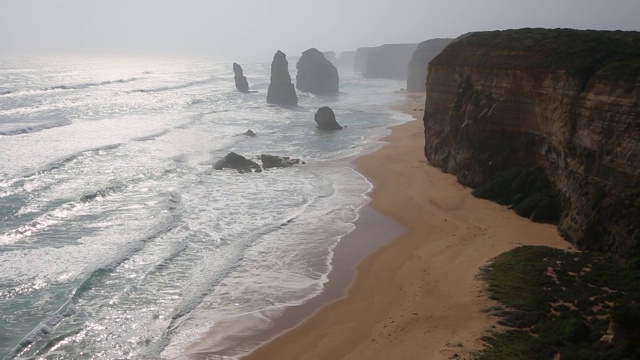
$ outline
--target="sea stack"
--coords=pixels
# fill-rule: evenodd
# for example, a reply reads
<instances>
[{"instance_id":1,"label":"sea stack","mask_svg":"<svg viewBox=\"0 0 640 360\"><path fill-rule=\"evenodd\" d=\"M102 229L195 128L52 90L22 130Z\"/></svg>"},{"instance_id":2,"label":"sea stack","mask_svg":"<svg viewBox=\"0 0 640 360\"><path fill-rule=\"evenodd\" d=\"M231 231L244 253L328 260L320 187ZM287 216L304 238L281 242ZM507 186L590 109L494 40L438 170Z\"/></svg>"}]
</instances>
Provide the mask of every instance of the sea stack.
<instances>
[{"instance_id":1,"label":"sea stack","mask_svg":"<svg viewBox=\"0 0 640 360\"><path fill-rule=\"evenodd\" d=\"M337 123L335 115L332 109L327 106L319 108L314 117L319 129L326 130L336 130L343 129L343 127Z\"/></svg>"},{"instance_id":2,"label":"sea stack","mask_svg":"<svg viewBox=\"0 0 640 360\"><path fill-rule=\"evenodd\" d=\"M296 88L301 91L313 93L319 95L332 95L338 93L339 83L339 78L337 69L330 61L326 59L324 54L315 48L311 48L303 52L297 64Z\"/></svg>"},{"instance_id":3,"label":"sea stack","mask_svg":"<svg viewBox=\"0 0 640 360\"><path fill-rule=\"evenodd\" d=\"M237 63L233 63L234 78L236 87L239 91L243 92L247 92L249 91L249 87L247 79L243 74L243 70L241 66Z\"/></svg>"},{"instance_id":4,"label":"sea stack","mask_svg":"<svg viewBox=\"0 0 640 360\"><path fill-rule=\"evenodd\" d=\"M278 50L274 56L271 67L271 79L267 96L267 103L272 104L285 105L290 106L297 105L298 99L294 86L291 82L291 78L288 69L288 62L284 53Z\"/></svg>"}]
</instances>

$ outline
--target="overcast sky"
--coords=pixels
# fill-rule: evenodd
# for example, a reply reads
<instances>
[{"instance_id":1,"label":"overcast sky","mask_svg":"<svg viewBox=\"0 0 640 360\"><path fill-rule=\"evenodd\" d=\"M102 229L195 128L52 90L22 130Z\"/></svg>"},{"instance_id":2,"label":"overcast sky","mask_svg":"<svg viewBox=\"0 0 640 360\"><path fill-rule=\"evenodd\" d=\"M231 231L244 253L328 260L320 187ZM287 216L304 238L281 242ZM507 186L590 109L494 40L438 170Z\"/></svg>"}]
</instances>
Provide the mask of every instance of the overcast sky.
<instances>
[{"instance_id":1,"label":"overcast sky","mask_svg":"<svg viewBox=\"0 0 640 360\"><path fill-rule=\"evenodd\" d=\"M387 43L415 43L438 37L455 37L470 31L531 27L555 28L640 30L640 0L438 0L225 0L0 0L0 54L63 53L132 54L193 54L224 57L232 59L271 58L277 49L294 56L311 47L339 52L365 46L375 46Z\"/></svg>"}]
</instances>

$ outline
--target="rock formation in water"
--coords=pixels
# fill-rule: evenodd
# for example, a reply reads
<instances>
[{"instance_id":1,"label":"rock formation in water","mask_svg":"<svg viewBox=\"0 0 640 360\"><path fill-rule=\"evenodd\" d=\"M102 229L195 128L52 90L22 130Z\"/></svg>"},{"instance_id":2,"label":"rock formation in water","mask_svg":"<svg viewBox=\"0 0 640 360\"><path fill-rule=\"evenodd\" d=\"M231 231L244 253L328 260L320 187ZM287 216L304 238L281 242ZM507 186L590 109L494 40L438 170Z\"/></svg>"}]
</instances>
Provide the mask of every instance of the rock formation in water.
<instances>
[{"instance_id":1,"label":"rock formation in water","mask_svg":"<svg viewBox=\"0 0 640 360\"><path fill-rule=\"evenodd\" d=\"M283 168L292 166L300 163L300 159L293 159L289 157L284 157L266 154L262 154L260 157L264 169L277 168Z\"/></svg>"},{"instance_id":2,"label":"rock formation in water","mask_svg":"<svg viewBox=\"0 0 640 360\"><path fill-rule=\"evenodd\" d=\"M335 52L333 51L324 51L323 54L325 58L326 59L332 63L333 65L337 67L337 62L338 60Z\"/></svg>"},{"instance_id":3,"label":"rock formation in water","mask_svg":"<svg viewBox=\"0 0 640 360\"><path fill-rule=\"evenodd\" d=\"M214 165L214 169L219 170L225 169L227 168L234 169L241 173L246 173L254 171L258 172L262 171L260 165L255 162L233 152L231 152L224 157L224 158L220 160Z\"/></svg>"},{"instance_id":4,"label":"rock formation in water","mask_svg":"<svg viewBox=\"0 0 640 360\"><path fill-rule=\"evenodd\" d=\"M312 48L303 52L297 64L296 88L301 91L308 92L320 95L333 95L338 93L339 85L339 81L338 72L335 66L328 60L324 57L323 53L314 48Z\"/></svg>"},{"instance_id":5,"label":"rock formation in water","mask_svg":"<svg viewBox=\"0 0 640 360\"><path fill-rule=\"evenodd\" d=\"M356 51L354 55L354 60L353 71L362 73L367 70L366 69L367 63L368 53L371 48L367 47L362 47L364 48L360 48L356 49Z\"/></svg>"},{"instance_id":6,"label":"rock formation in water","mask_svg":"<svg viewBox=\"0 0 640 360\"><path fill-rule=\"evenodd\" d=\"M215 163L213 167L217 170L230 169L234 169L241 173L262 172L262 169L279 168L283 168L292 166L301 163L300 159L264 154L260 155L260 160L262 163L262 167L257 163L233 152L231 152L223 158Z\"/></svg>"},{"instance_id":7,"label":"rock formation in water","mask_svg":"<svg viewBox=\"0 0 640 360\"><path fill-rule=\"evenodd\" d=\"M237 63L233 63L234 78L236 87L239 91L244 92L249 92L249 87L247 79L243 74L243 70L241 66Z\"/></svg>"},{"instance_id":8,"label":"rock formation in water","mask_svg":"<svg viewBox=\"0 0 640 360\"><path fill-rule=\"evenodd\" d=\"M335 115L333 111L330 107L326 106L318 109L314 117L314 119L320 129L325 130L336 130L343 129L343 127L337 123Z\"/></svg>"},{"instance_id":9,"label":"rock formation in water","mask_svg":"<svg viewBox=\"0 0 640 360\"><path fill-rule=\"evenodd\" d=\"M482 184L499 171L515 167L542 167L553 185L561 194L561 216L558 227L562 234L580 248L608 251L621 257L640 256L640 109L640 32L528 29L473 33L450 44L429 64L424 118L425 134L425 155L433 165L457 176L460 183L474 187Z\"/></svg>"},{"instance_id":10,"label":"rock formation in water","mask_svg":"<svg viewBox=\"0 0 640 360\"><path fill-rule=\"evenodd\" d=\"M291 79L288 68L288 62L284 53L278 50L274 56L271 66L271 79L267 96L267 103L289 106L297 105L298 99L294 86L291 82Z\"/></svg>"},{"instance_id":11,"label":"rock formation in water","mask_svg":"<svg viewBox=\"0 0 640 360\"><path fill-rule=\"evenodd\" d=\"M241 134L243 135L251 137L255 137L256 136L255 132L250 129L248 129L245 133Z\"/></svg>"},{"instance_id":12,"label":"rock formation in water","mask_svg":"<svg viewBox=\"0 0 640 360\"><path fill-rule=\"evenodd\" d=\"M341 53L338 59L338 65L336 65L340 68L347 69L351 69L351 71L354 67L354 61L356 52L354 51L345 51Z\"/></svg>"},{"instance_id":13,"label":"rock formation in water","mask_svg":"<svg viewBox=\"0 0 640 360\"><path fill-rule=\"evenodd\" d=\"M454 39L432 39L422 42L418 45L411 58L408 65L407 87L407 91L414 92L424 92L426 89L426 80L428 63L444 49Z\"/></svg>"},{"instance_id":14,"label":"rock formation in water","mask_svg":"<svg viewBox=\"0 0 640 360\"><path fill-rule=\"evenodd\" d=\"M400 80L406 80L408 72L408 64L413 54L417 47L417 44L388 44L367 49L366 66L362 71L362 75L367 78L376 78Z\"/></svg>"}]
</instances>

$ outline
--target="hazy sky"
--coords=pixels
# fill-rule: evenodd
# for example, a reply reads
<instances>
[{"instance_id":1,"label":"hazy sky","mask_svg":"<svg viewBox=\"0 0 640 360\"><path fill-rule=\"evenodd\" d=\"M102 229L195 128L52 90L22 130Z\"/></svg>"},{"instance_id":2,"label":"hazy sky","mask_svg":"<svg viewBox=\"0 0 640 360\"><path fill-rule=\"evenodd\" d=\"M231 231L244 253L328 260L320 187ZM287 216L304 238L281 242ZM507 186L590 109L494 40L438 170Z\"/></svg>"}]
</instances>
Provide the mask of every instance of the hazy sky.
<instances>
[{"instance_id":1,"label":"hazy sky","mask_svg":"<svg viewBox=\"0 0 640 360\"><path fill-rule=\"evenodd\" d=\"M438 0L230 0L0 0L0 54L61 53L134 54L195 54L217 56L240 60L254 57L271 58L278 48L290 55L296 55L313 46L323 51L333 50L337 52L387 43L415 43L437 37L454 37L470 31L529 27L640 30L640 0Z\"/></svg>"}]
</instances>

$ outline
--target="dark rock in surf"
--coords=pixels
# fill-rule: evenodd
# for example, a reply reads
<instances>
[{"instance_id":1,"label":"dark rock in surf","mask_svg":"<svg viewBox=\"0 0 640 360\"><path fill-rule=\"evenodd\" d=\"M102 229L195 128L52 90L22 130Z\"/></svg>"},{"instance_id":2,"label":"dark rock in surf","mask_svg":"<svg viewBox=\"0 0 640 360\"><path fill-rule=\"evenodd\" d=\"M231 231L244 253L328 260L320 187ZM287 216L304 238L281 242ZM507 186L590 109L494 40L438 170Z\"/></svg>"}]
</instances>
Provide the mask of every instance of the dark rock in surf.
<instances>
[{"instance_id":1,"label":"dark rock in surf","mask_svg":"<svg viewBox=\"0 0 640 360\"><path fill-rule=\"evenodd\" d=\"M231 152L224 157L224 158L220 160L214 165L214 169L218 170L227 169L225 168L235 169L241 173L247 173L252 171L258 172L262 171L262 170L259 164L233 152Z\"/></svg>"},{"instance_id":2,"label":"dark rock in surf","mask_svg":"<svg viewBox=\"0 0 640 360\"><path fill-rule=\"evenodd\" d=\"M249 129L244 133L241 135L245 135L250 137L254 137L256 136L255 132L254 132L250 129Z\"/></svg>"},{"instance_id":3,"label":"dark rock in surf","mask_svg":"<svg viewBox=\"0 0 640 360\"><path fill-rule=\"evenodd\" d=\"M336 130L343 129L343 127L337 123L335 115L333 111L330 107L325 106L318 109L314 117L319 129L328 130Z\"/></svg>"},{"instance_id":4,"label":"dark rock in surf","mask_svg":"<svg viewBox=\"0 0 640 360\"><path fill-rule=\"evenodd\" d=\"M297 105L298 99L294 86L291 82L291 78L288 69L288 62L284 53L278 50L274 57L271 66L271 79L267 95L267 103L289 106Z\"/></svg>"},{"instance_id":5,"label":"dark rock in surf","mask_svg":"<svg viewBox=\"0 0 640 360\"><path fill-rule=\"evenodd\" d=\"M303 52L297 64L296 88L301 91L313 93L319 95L330 95L337 94L339 90L339 78L337 69L330 61L326 59L323 53L314 48L311 48Z\"/></svg>"},{"instance_id":6,"label":"dark rock in surf","mask_svg":"<svg viewBox=\"0 0 640 360\"><path fill-rule=\"evenodd\" d=\"M249 87L247 79L243 74L243 70L241 66L237 63L233 63L234 78L236 87L239 91L244 92L249 92Z\"/></svg>"},{"instance_id":7,"label":"dark rock in surf","mask_svg":"<svg viewBox=\"0 0 640 360\"><path fill-rule=\"evenodd\" d=\"M289 167L300 163L300 159L292 159L289 157L283 157L271 155L263 154L260 157L264 169L275 168L280 168Z\"/></svg>"}]
</instances>

